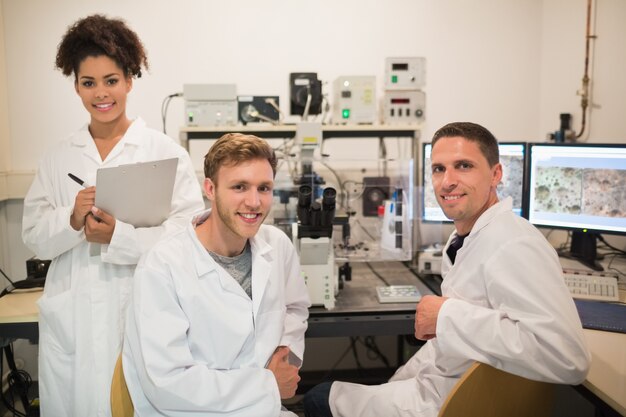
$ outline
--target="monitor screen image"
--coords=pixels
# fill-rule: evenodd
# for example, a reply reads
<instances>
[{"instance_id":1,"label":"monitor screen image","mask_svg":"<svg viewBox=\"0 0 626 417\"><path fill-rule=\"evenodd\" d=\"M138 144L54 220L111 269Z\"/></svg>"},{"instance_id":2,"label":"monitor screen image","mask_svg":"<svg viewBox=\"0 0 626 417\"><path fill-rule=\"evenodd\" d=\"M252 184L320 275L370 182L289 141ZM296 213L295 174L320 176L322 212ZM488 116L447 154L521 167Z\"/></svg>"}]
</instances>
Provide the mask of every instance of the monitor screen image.
<instances>
[{"instance_id":1,"label":"monitor screen image","mask_svg":"<svg viewBox=\"0 0 626 417\"><path fill-rule=\"evenodd\" d=\"M502 180L497 189L498 197L502 199L509 196L513 198L513 211L520 216L524 215L523 204L524 204L525 160L526 143L499 143L500 163L502 164L503 172ZM423 147L422 158L423 173L422 178L423 191L422 220L428 222L435 222L450 221L444 214L437 201L432 185L431 153L432 149L431 143L425 143Z\"/></svg>"},{"instance_id":2,"label":"monitor screen image","mask_svg":"<svg viewBox=\"0 0 626 417\"><path fill-rule=\"evenodd\" d=\"M565 228L573 231L570 255L577 258L583 257L595 269L602 269L595 261L596 253L596 237L598 233L626 234L626 144L529 144L529 165L528 208L529 220L533 225L554 228Z\"/></svg>"}]
</instances>

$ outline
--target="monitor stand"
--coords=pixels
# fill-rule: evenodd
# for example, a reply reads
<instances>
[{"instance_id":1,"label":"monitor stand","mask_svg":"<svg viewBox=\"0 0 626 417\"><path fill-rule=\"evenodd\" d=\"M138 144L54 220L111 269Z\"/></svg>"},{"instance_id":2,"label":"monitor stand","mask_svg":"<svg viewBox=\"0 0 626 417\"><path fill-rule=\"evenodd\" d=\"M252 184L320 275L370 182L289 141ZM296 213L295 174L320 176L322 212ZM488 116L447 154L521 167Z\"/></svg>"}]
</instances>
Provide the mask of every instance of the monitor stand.
<instances>
[{"instance_id":1,"label":"monitor stand","mask_svg":"<svg viewBox=\"0 0 626 417\"><path fill-rule=\"evenodd\" d=\"M596 271L603 271L604 269L597 261L598 258L597 253L597 234L595 233L578 231L573 231L571 240L570 251L565 251L559 254L561 256L567 258L574 259L586 266Z\"/></svg>"}]
</instances>

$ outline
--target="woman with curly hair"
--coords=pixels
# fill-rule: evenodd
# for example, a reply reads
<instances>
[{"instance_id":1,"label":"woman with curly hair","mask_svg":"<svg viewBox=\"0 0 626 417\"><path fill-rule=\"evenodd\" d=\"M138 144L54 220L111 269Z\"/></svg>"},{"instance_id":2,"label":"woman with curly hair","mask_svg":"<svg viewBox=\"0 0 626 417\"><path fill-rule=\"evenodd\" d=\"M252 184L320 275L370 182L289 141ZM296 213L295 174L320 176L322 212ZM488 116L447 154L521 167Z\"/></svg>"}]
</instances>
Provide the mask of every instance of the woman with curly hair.
<instances>
[{"instance_id":1,"label":"woman with curly hair","mask_svg":"<svg viewBox=\"0 0 626 417\"><path fill-rule=\"evenodd\" d=\"M201 191L187 152L164 134L148 128L140 118L130 120L126 114L127 95L132 89L134 77L140 77L142 68L148 69L146 53L138 36L122 20L93 15L79 20L68 29L58 47L56 66L66 76L74 76L74 87L90 117L90 122L77 132L55 146L43 158L24 202L23 237L25 243L40 259L52 259L43 294L39 302L39 384L41 415L45 417L110 416L109 395L114 365L121 348L125 314L135 268L140 257L165 231L185 225L191 214L204 208ZM77 184L66 175L72 173L89 184L95 184L97 169L175 157L179 158L169 218L158 227L134 227L95 207L96 187Z\"/></svg>"}]
</instances>

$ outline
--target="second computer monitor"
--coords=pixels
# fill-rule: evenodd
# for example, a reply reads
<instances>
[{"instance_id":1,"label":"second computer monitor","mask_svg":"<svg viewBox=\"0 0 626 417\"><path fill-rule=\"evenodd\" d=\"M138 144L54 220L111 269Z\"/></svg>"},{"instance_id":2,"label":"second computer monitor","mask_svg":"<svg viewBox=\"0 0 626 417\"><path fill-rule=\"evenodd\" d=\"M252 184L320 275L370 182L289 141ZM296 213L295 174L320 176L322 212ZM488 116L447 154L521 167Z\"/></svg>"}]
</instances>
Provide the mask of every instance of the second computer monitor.
<instances>
[{"instance_id":1,"label":"second computer monitor","mask_svg":"<svg viewBox=\"0 0 626 417\"><path fill-rule=\"evenodd\" d=\"M517 214L525 217L524 202L525 164L526 143L518 142L499 143L500 163L502 164L503 172L502 180L497 188L498 197L502 199L509 196L513 198L513 211ZM432 183L431 155L432 147L431 143L424 143L422 155L423 181L422 220L426 222L435 222L450 221L444 214L437 201L433 190Z\"/></svg>"},{"instance_id":2,"label":"second computer monitor","mask_svg":"<svg viewBox=\"0 0 626 417\"><path fill-rule=\"evenodd\" d=\"M561 255L577 258L591 268L601 270L602 266L597 263L596 240L601 233L626 235L626 144L531 144L529 148L529 206L528 210L529 220L532 224L542 227L567 229L573 232L568 250L562 252Z\"/></svg>"}]
</instances>

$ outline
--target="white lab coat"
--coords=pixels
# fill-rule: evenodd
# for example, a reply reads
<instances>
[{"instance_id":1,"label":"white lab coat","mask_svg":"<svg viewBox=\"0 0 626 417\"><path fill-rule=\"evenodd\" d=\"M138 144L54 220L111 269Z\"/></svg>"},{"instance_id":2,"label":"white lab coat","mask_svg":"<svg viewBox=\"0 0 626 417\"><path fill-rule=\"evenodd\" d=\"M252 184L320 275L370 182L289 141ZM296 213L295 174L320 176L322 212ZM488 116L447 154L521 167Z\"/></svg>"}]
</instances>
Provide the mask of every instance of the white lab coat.
<instances>
[{"instance_id":1,"label":"white lab coat","mask_svg":"<svg viewBox=\"0 0 626 417\"><path fill-rule=\"evenodd\" d=\"M204 209L202 194L188 155L184 149L164 134L146 127L142 119L136 119L103 162L86 126L66 140L61 142L45 155L24 201L23 238L26 245L41 259L53 259L47 275L44 293L39 302L39 390L42 417L65 417L110 416L109 393L114 364L121 348L125 314L131 288L131 279L140 256L167 230L183 227L195 212ZM76 231L69 225L76 195L82 187L66 175L72 173L91 184L95 184L97 168L161 159L179 157L170 216L160 227L137 228L117 220L110 245L91 245L85 239L84 230Z\"/></svg>"},{"instance_id":2,"label":"white lab coat","mask_svg":"<svg viewBox=\"0 0 626 417\"><path fill-rule=\"evenodd\" d=\"M307 327L309 301L307 289L299 271L299 259L291 242L283 232L272 226L262 225L256 236L250 239L252 255L252 300L238 282L216 263L199 241L193 227L189 227L161 241L140 263L136 271L133 298L129 310L123 353L124 374L137 416L174 416L268 417L281 415L281 403L277 384L272 372L265 367L277 346L288 346L293 354L289 361L299 366L304 353L304 334Z\"/></svg>"},{"instance_id":3,"label":"white lab coat","mask_svg":"<svg viewBox=\"0 0 626 417\"><path fill-rule=\"evenodd\" d=\"M337 382L332 385L330 396L331 409L335 417L416 416L436 416L452 387L475 360L486 363L500 369L532 379L558 383L577 384L583 381L588 371L590 358L575 305L564 283L558 257L541 233L525 220L513 214L510 197L487 210L477 221L458 252L453 266L444 251L442 294L449 298L439 312L435 338L427 342L385 385L369 386Z\"/></svg>"}]
</instances>

